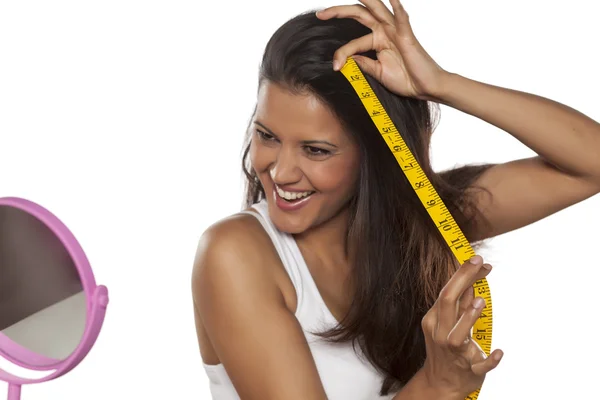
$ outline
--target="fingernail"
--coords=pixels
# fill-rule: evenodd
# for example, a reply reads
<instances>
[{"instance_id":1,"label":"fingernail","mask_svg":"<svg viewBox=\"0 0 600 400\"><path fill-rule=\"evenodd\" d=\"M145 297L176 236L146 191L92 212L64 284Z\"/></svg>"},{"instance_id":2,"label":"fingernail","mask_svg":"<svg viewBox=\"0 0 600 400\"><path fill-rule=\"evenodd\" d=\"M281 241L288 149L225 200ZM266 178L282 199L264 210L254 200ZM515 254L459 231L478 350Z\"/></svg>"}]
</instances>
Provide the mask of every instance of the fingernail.
<instances>
[{"instance_id":1,"label":"fingernail","mask_svg":"<svg viewBox=\"0 0 600 400\"><path fill-rule=\"evenodd\" d=\"M334 60L333 63L333 68L334 70L338 70L340 62L339 60Z\"/></svg>"},{"instance_id":2,"label":"fingernail","mask_svg":"<svg viewBox=\"0 0 600 400\"><path fill-rule=\"evenodd\" d=\"M504 354L499 352L495 354L494 358L498 361L500 361L502 359L503 355Z\"/></svg>"},{"instance_id":3,"label":"fingernail","mask_svg":"<svg viewBox=\"0 0 600 400\"><path fill-rule=\"evenodd\" d=\"M489 264L485 264L484 263L483 268L487 268L485 269L491 270L492 268L493 267Z\"/></svg>"},{"instance_id":4,"label":"fingernail","mask_svg":"<svg viewBox=\"0 0 600 400\"><path fill-rule=\"evenodd\" d=\"M481 263L483 262L483 258L479 255L475 255L468 261L471 263L476 265Z\"/></svg>"},{"instance_id":5,"label":"fingernail","mask_svg":"<svg viewBox=\"0 0 600 400\"><path fill-rule=\"evenodd\" d=\"M475 308L480 308L484 306L485 302L483 298L479 297L477 297L476 299L475 297L474 304L473 302Z\"/></svg>"}]
</instances>

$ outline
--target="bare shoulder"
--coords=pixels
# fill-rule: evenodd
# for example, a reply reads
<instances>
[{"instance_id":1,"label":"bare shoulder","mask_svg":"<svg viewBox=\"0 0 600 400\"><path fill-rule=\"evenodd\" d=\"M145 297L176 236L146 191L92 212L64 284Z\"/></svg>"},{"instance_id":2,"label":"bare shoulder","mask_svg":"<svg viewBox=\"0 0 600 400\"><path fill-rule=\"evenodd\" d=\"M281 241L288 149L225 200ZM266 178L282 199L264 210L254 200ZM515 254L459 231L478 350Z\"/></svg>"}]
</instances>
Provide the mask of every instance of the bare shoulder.
<instances>
[{"instance_id":1,"label":"bare shoulder","mask_svg":"<svg viewBox=\"0 0 600 400\"><path fill-rule=\"evenodd\" d=\"M202 292L208 292L216 280L229 279L231 284L251 284L256 281L263 285L276 287L272 266L274 259L272 242L259 221L252 215L237 213L215 223L205 230L198 243L193 270L193 282L194 296L200 296Z\"/></svg>"},{"instance_id":2,"label":"bare shoulder","mask_svg":"<svg viewBox=\"0 0 600 400\"><path fill-rule=\"evenodd\" d=\"M236 255L243 254L248 257L259 257L270 244L268 236L257 219L253 216L247 214L237 213L228 217L221 219L210 226L205 230L200 238L197 249L196 258L201 257L235 257ZM203 263L195 263L195 267L202 267Z\"/></svg>"},{"instance_id":3,"label":"bare shoulder","mask_svg":"<svg viewBox=\"0 0 600 400\"><path fill-rule=\"evenodd\" d=\"M276 253L269 237L256 217L245 214L236 214L212 225L201 236L195 258L192 277L192 287L196 325L203 359L208 364L222 363L241 398L287 399L326 398L316 367L300 324L288 307L276 278Z\"/></svg>"}]
</instances>

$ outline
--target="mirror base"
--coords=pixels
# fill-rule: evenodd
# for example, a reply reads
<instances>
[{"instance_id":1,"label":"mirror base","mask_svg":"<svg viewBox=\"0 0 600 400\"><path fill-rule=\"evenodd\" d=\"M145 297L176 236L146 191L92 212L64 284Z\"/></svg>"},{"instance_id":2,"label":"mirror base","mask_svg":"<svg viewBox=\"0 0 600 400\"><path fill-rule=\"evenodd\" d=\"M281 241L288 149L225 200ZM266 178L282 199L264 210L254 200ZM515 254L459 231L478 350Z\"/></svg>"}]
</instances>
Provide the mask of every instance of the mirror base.
<instances>
[{"instance_id":1,"label":"mirror base","mask_svg":"<svg viewBox=\"0 0 600 400\"><path fill-rule=\"evenodd\" d=\"M8 390L8 395L7 400L20 400L21 398L21 386L22 385L18 384L9 383Z\"/></svg>"}]
</instances>

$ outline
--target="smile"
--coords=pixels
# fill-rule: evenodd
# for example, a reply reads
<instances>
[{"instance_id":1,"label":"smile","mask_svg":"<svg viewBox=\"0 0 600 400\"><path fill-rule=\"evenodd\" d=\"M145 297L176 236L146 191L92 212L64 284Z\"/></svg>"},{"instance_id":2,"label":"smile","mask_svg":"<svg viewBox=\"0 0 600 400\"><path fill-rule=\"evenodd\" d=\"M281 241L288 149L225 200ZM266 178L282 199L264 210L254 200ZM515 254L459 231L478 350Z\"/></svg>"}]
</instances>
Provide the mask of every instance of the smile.
<instances>
[{"instance_id":1,"label":"smile","mask_svg":"<svg viewBox=\"0 0 600 400\"><path fill-rule=\"evenodd\" d=\"M296 192L288 192L281 189L276 185L275 184L276 193L277 191L278 196L287 201L292 202L296 200L299 200L308 197L314 193L316 192L314 191Z\"/></svg>"},{"instance_id":2,"label":"smile","mask_svg":"<svg viewBox=\"0 0 600 400\"><path fill-rule=\"evenodd\" d=\"M297 192L290 192L284 191L274 185L273 188L273 196L276 204L281 210L288 211L294 211L299 209L305 206L312 198L315 191Z\"/></svg>"}]
</instances>

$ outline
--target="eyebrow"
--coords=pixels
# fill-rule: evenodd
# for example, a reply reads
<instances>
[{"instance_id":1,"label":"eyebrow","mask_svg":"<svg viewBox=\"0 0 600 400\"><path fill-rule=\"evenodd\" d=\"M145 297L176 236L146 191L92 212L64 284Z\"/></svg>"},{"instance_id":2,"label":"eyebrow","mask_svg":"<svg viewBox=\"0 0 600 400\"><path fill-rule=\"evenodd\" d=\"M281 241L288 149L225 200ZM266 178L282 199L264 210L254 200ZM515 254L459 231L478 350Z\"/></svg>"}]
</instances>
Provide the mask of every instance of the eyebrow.
<instances>
[{"instance_id":1,"label":"eyebrow","mask_svg":"<svg viewBox=\"0 0 600 400\"><path fill-rule=\"evenodd\" d=\"M337 149L339 147L329 142L322 140L305 140L301 142L308 145L315 144L325 144L333 147ZM278 136L263 124L260 122L255 120L254 123L260 126L270 134L277 137Z\"/></svg>"}]
</instances>

